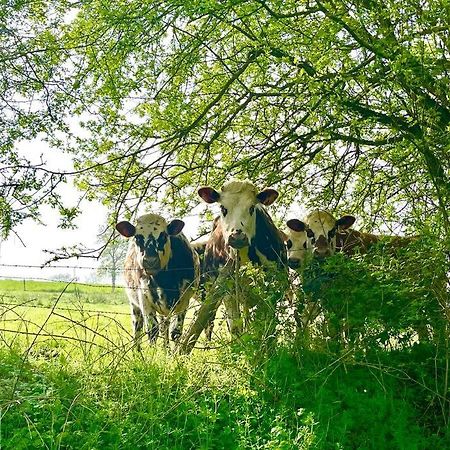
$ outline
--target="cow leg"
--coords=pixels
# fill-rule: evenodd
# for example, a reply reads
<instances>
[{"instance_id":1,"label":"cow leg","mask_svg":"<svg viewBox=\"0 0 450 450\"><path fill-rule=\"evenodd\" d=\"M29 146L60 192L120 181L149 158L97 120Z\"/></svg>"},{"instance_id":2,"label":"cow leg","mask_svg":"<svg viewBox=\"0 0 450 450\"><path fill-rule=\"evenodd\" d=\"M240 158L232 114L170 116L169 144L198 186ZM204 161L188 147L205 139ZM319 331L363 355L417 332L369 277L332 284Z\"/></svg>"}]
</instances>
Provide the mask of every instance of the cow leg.
<instances>
[{"instance_id":1,"label":"cow leg","mask_svg":"<svg viewBox=\"0 0 450 450\"><path fill-rule=\"evenodd\" d=\"M148 293L145 291L141 292L140 301L141 310L143 314L144 321L145 327L149 340L151 344L155 342L159 334L159 325L156 313L153 307Z\"/></svg>"},{"instance_id":2,"label":"cow leg","mask_svg":"<svg viewBox=\"0 0 450 450\"><path fill-rule=\"evenodd\" d=\"M152 312L145 315L144 316L144 321L146 325L147 334L148 336L149 342L153 344L156 340L159 334L159 325L157 317L155 313L153 312Z\"/></svg>"},{"instance_id":3,"label":"cow leg","mask_svg":"<svg viewBox=\"0 0 450 450\"><path fill-rule=\"evenodd\" d=\"M164 341L164 344L165 348L169 348L169 332L170 316L168 317L160 317L160 331Z\"/></svg>"},{"instance_id":4,"label":"cow leg","mask_svg":"<svg viewBox=\"0 0 450 450\"><path fill-rule=\"evenodd\" d=\"M217 310L213 310L211 313L209 319L208 317L208 322L205 327L205 334L208 341L209 343L212 339L212 335L214 326L214 322ZM201 304L204 304L206 300L207 296L206 295L206 291L205 280L202 280L199 288L200 294Z\"/></svg>"},{"instance_id":5,"label":"cow leg","mask_svg":"<svg viewBox=\"0 0 450 450\"><path fill-rule=\"evenodd\" d=\"M132 322L134 334L134 342L135 348L139 351L141 351L141 343L143 326L144 320L142 312L139 307L135 305L131 305L131 312Z\"/></svg>"},{"instance_id":6,"label":"cow leg","mask_svg":"<svg viewBox=\"0 0 450 450\"><path fill-rule=\"evenodd\" d=\"M213 331L214 325L214 321L216 316L217 310L213 310L211 314L205 327L205 334L208 341L209 342L211 342L212 338Z\"/></svg>"},{"instance_id":7,"label":"cow leg","mask_svg":"<svg viewBox=\"0 0 450 450\"><path fill-rule=\"evenodd\" d=\"M182 334L184 319L185 319L186 311L183 312L175 315L171 321L170 334L170 338L174 341L178 341Z\"/></svg>"}]
</instances>

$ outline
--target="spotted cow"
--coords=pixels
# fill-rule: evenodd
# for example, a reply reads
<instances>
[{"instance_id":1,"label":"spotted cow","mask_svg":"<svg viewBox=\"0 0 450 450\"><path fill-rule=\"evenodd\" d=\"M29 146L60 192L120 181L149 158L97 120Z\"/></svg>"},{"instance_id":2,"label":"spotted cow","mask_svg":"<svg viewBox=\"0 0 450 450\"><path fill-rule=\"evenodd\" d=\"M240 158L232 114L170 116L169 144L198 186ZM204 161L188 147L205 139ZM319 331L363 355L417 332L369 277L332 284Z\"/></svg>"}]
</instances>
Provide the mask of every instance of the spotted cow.
<instances>
[{"instance_id":1,"label":"spotted cow","mask_svg":"<svg viewBox=\"0 0 450 450\"><path fill-rule=\"evenodd\" d=\"M300 268L308 268L303 275L303 291L307 294L300 319L297 323L304 328L316 318L321 312L321 307L314 297L316 292L323 288L323 284L329 281L329 274L321 270L320 262L337 251L350 256L357 252L365 253L375 244L385 241L387 250L394 253L398 248L406 246L413 241L416 237L385 236L362 232L350 228L355 221L355 217L346 215L336 220L330 212L322 210L315 210L308 215L304 221L297 219L291 219L287 221L287 235L288 261L289 267L295 269ZM308 258L316 261L312 264L304 264Z\"/></svg>"},{"instance_id":2,"label":"spotted cow","mask_svg":"<svg viewBox=\"0 0 450 450\"><path fill-rule=\"evenodd\" d=\"M320 259L324 258L333 254L343 246L346 241L346 237L345 230L352 226L355 221L354 216L346 215L337 220L330 212L323 210L314 210L309 214L304 222L298 219L289 219L286 224L288 228L287 233L288 263L291 268L296 269L304 262L305 258L308 253ZM356 243L352 248L356 247Z\"/></svg>"},{"instance_id":3,"label":"spotted cow","mask_svg":"<svg viewBox=\"0 0 450 450\"><path fill-rule=\"evenodd\" d=\"M234 179L223 185L220 192L210 187L201 187L198 192L200 197L208 204L219 203L221 214L215 224L205 247L203 272L208 274L210 279L214 279L222 272L230 273L236 265L250 263L267 267L286 268L286 249L279 231L264 207L272 204L279 195L275 189L265 189L260 191L248 180L242 181ZM229 329L232 334L237 334L241 331L240 308L232 299L225 297L224 301L227 312L227 321ZM192 343L185 346L185 351L189 351L201 331L213 317L218 305L218 301L204 307L205 313L198 316L204 322L185 338ZM204 321L200 316L207 317Z\"/></svg>"},{"instance_id":4,"label":"spotted cow","mask_svg":"<svg viewBox=\"0 0 450 450\"><path fill-rule=\"evenodd\" d=\"M127 294L130 302L134 333L135 345L140 349L140 341L144 325L150 341L154 342L158 336L160 329L157 315L161 317L161 329L167 346L169 339L169 327L171 340L176 340L180 337L187 308L191 297L198 283L199 271L199 262L197 253L193 250L189 242L181 231L184 226L184 222L176 219L169 223L162 217L156 214L145 214L137 219L134 225L127 221L119 222L116 227L120 234L129 239L129 246L125 261L125 270L124 274Z\"/></svg>"},{"instance_id":5,"label":"spotted cow","mask_svg":"<svg viewBox=\"0 0 450 450\"><path fill-rule=\"evenodd\" d=\"M322 259L335 253L335 251L342 252L350 256L356 252L365 253L373 245L383 241L389 244L389 249L394 250L409 244L416 238L412 237L377 235L360 231L350 228L355 221L355 217L347 215L336 220L330 212L323 210L315 210L307 216L304 222L298 219L291 219L287 221L286 243L288 250L288 266L295 269L301 266L309 253L315 257Z\"/></svg>"}]
</instances>

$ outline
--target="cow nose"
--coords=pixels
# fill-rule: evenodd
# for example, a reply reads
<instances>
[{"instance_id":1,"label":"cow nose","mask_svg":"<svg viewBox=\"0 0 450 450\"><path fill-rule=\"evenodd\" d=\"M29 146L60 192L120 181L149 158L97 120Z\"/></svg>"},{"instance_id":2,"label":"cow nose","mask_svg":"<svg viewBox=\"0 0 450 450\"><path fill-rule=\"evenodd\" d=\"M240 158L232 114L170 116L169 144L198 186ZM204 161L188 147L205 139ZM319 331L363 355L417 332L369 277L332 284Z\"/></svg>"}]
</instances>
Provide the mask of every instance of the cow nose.
<instances>
[{"instance_id":1,"label":"cow nose","mask_svg":"<svg viewBox=\"0 0 450 450\"><path fill-rule=\"evenodd\" d=\"M330 249L326 247L324 248L320 247L316 247L313 252L314 256L320 258L324 258L331 255L331 253Z\"/></svg>"},{"instance_id":2,"label":"cow nose","mask_svg":"<svg viewBox=\"0 0 450 450\"><path fill-rule=\"evenodd\" d=\"M295 269L299 267L300 265L300 259L298 258L289 258L288 261L288 266L293 269Z\"/></svg>"},{"instance_id":3,"label":"cow nose","mask_svg":"<svg viewBox=\"0 0 450 450\"><path fill-rule=\"evenodd\" d=\"M159 257L156 256L156 257L151 256L151 257L148 256L144 258L143 263L144 269L151 271L158 270L160 269L160 262Z\"/></svg>"},{"instance_id":4,"label":"cow nose","mask_svg":"<svg viewBox=\"0 0 450 450\"><path fill-rule=\"evenodd\" d=\"M232 247L238 249L248 246L248 238L246 234L241 231L243 230L236 230L229 236L228 240L228 244Z\"/></svg>"}]
</instances>

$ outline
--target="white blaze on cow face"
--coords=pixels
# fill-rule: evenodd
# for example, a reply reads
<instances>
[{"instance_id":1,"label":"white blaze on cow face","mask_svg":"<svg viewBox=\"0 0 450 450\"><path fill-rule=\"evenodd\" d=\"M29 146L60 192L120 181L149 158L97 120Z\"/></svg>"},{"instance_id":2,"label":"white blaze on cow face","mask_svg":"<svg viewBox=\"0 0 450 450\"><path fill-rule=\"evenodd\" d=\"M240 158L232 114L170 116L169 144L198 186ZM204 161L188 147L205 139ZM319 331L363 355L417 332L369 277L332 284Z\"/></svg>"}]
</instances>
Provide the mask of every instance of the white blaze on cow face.
<instances>
[{"instance_id":1,"label":"white blaze on cow face","mask_svg":"<svg viewBox=\"0 0 450 450\"><path fill-rule=\"evenodd\" d=\"M328 211L320 210L314 210L307 216L306 221L307 228L306 232L308 239L308 247L311 248L313 255L320 258L323 258L334 254L336 247L336 234L339 229L347 229L355 222L355 218L352 216L344 216L337 220Z\"/></svg>"},{"instance_id":2,"label":"white blaze on cow face","mask_svg":"<svg viewBox=\"0 0 450 450\"><path fill-rule=\"evenodd\" d=\"M221 209L221 218L224 241L233 248L240 249L249 245L256 233L256 209L261 204L267 206L273 203L278 196L278 192L272 189L266 189L260 192L256 188L250 181L246 181L232 180L224 185L220 193L209 187L200 188L198 192L201 198L208 203L212 203L219 202Z\"/></svg>"},{"instance_id":3,"label":"white blaze on cow face","mask_svg":"<svg viewBox=\"0 0 450 450\"><path fill-rule=\"evenodd\" d=\"M179 234L184 226L184 222L176 219L168 224L164 218L156 214L148 214L138 217L135 226L128 221L119 222L116 227L120 234L130 239L129 250L133 247L135 248L136 260L140 268L151 275L156 273L160 270L166 268L171 255L171 248L169 236Z\"/></svg>"},{"instance_id":4,"label":"white blaze on cow face","mask_svg":"<svg viewBox=\"0 0 450 450\"><path fill-rule=\"evenodd\" d=\"M307 253L310 249L308 245L309 241L306 232L306 224L298 219L289 219L286 224L288 228L285 239L287 250L288 264L290 268L295 269L301 266L305 261Z\"/></svg>"}]
</instances>

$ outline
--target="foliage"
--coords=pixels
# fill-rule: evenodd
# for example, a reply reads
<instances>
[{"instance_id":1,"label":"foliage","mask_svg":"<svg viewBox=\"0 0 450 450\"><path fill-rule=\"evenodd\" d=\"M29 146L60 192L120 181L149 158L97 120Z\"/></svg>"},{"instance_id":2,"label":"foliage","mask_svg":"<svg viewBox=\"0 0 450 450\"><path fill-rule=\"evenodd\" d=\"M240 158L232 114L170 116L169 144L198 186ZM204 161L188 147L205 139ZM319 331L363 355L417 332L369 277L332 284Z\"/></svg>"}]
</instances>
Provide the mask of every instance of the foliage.
<instances>
[{"instance_id":1,"label":"foliage","mask_svg":"<svg viewBox=\"0 0 450 450\"><path fill-rule=\"evenodd\" d=\"M448 275L446 271L446 257L442 242L434 240L431 236L425 235L401 248L392 248L388 242L383 242L372 248L367 254L358 254L351 258L339 253L321 263L314 261L305 268L303 289L305 297L322 305L328 325L337 335L331 335L332 341L339 342L341 338L339 333L345 331L347 339L359 348L372 349L380 345L388 347L392 345L409 345L413 338L419 338L421 342L433 339L440 345L445 346L448 322Z\"/></svg>"},{"instance_id":2,"label":"foliage","mask_svg":"<svg viewBox=\"0 0 450 450\"><path fill-rule=\"evenodd\" d=\"M96 369L80 360L57 358L48 361L41 355L32 356L23 364L17 354L3 350L0 356L2 363L0 377L2 384L2 449L17 449L43 446L73 448L200 448L296 449L329 448L373 448L416 449L434 446L445 448L448 444L448 435L428 431L418 423L419 413L413 406L417 399L414 391L405 381L367 367L359 367L345 361L340 363L329 357L304 353L298 358L280 350L265 365L253 366L245 362L245 357L229 354L225 350L220 354L202 353L193 356L191 360L177 361L157 351L148 352L144 361L131 355L125 360L117 354ZM10 402L10 393L15 384L15 402Z\"/></svg>"},{"instance_id":3,"label":"foliage","mask_svg":"<svg viewBox=\"0 0 450 450\"><path fill-rule=\"evenodd\" d=\"M56 149L65 147L74 156L76 182L89 198L98 197L112 208L130 214L141 202L163 202L182 213L198 202L191 194L199 183L219 184L232 174L279 187L284 193L284 202L289 205L294 199L339 210L350 208L358 213L368 227L394 226L400 217L403 226L420 229L431 217L437 234L448 236L449 171L448 42L449 29L441 0L424 2L330 1L229 0L221 2L103 2L92 0L78 4L37 2L33 9L22 3L7 8L2 16L7 32L1 34L6 50L4 82L12 99L19 92L28 102L35 101L40 107L37 114L13 114L7 125L13 143L36 128L47 136ZM15 193L6 189L2 211L5 235L19 219L10 199L26 189L22 186ZM22 22L32 30L28 35L21 31ZM72 120L79 121L78 131L69 126ZM15 182L21 173L6 175Z\"/></svg>"}]
</instances>

